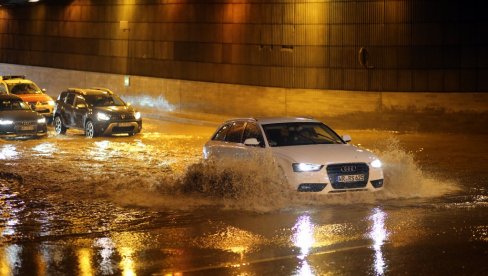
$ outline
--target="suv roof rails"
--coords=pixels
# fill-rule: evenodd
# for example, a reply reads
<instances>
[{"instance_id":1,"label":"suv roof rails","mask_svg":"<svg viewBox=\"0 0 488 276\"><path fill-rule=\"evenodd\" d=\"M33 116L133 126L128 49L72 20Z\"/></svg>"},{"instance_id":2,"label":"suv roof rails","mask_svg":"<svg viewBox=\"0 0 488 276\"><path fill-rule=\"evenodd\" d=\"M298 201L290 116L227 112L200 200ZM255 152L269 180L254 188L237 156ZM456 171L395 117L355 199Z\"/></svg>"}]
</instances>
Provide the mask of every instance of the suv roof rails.
<instances>
[{"instance_id":1,"label":"suv roof rails","mask_svg":"<svg viewBox=\"0 0 488 276\"><path fill-rule=\"evenodd\" d=\"M27 77L24 75L3 75L5 76L0 76L0 80L4 80L17 79L24 79Z\"/></svg>"},{"instance_id":2,"label":"suv roof rails","mask_svg":"<svg viewBox=\"0 0 488 276\"><path fill-rule=\"evenodd\" d=\"M114 94L110 89L102 87L92 87L89 89L104 91L104 92L108 92L110 94Z\"/></svg>"},{"instance_id":3,"label":"suv roof rails","mask_svg":"<svg viewBox=\"0 0 488 276\"><path fill-rule=\"evenodd\" d=\"M111 95L114 94L112 91L106 88L97 87L85 88L80 88L70 87L72 88L68 88L68 92L69 91L77 92L84 95L88 94L86 93L88 92L84 90L94 90L102 92L105 92L111 94Z\"/></svg>"},{"instance_id":4,"label":"suv roof rails","mask_svg":"<svg viewBox=\"0 0 488 276\"><path fill-rule=\"evenodd\" d=\"M81 94L83 95L87 95L87 91L86 93L85 89L81 88L77 88L71 87L73 88L68 88L68 91L76 92Z\"/></svg>"}]
</instances>

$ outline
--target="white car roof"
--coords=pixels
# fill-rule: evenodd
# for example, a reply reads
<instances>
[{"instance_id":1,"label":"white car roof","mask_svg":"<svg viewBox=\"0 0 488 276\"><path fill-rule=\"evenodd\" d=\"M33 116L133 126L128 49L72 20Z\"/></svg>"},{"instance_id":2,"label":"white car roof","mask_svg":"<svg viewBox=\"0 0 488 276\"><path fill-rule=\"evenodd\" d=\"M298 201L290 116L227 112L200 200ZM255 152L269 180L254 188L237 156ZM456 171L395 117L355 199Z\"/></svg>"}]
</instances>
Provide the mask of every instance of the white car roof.
<instances>
[{"instance_id":1,"label":"white car roof","mask_svg":"<svg viewBox=\"0 0 488 276\"><path fill-rule=\"evenodd\" d=\"M282 123L301 122L321 122L312 118L300 117L267 117L265 118L256 118L256 122L257 121L261 124L269 124Z\"/></svg>"},{"instance_id":2,"label":"white car roof","mask_svg":"<svg viewBox=\"0 0 488 276\"><path fill-rule=\"evenodd\" d=\"M253 118L250 117L246 118L235 118L225 121L225 123L227 123L237 121L255 121L262 125L269 124L284 123L305 122L318 122L320 123L321 121L312 118L302 117L261 117Z\"/></svg>"}]
</instances>

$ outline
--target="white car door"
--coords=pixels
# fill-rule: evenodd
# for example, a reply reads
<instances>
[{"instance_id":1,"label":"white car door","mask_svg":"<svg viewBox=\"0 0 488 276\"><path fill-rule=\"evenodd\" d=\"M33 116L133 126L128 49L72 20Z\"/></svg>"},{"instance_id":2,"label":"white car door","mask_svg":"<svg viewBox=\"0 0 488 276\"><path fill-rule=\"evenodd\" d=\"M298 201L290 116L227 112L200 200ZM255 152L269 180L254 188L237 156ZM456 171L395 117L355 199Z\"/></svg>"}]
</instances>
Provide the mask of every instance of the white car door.
<instances>
[{"instance_id":1,"label":"white car door","mask_svg":"<svg viewBox=\"0 0 488 276\"><path fill-rule=\"evenodd\" d=\"M246 123L245 121L236 121L231 124L230 128L226 134L225 138L225 142L219 145L219 155L223 158L235 159L236 158L241 158L245 150L245 146L242 143L242 138Z\"/></svg>"},{"instance_id":2,"label":"white car door","mask_svg":"<svg viewBox=\"0 0 488 276\"><path fill-rule=\"evenodd\" d=\"M223 153L222 152L226 143L225 140L226 135L232 125L231 123L227 123L227 124L222 125L216 132L211 139L211 140L206 143L203 150L203 155L204 159L215 158L222 158Z\"/></svg>"}]
</instances>

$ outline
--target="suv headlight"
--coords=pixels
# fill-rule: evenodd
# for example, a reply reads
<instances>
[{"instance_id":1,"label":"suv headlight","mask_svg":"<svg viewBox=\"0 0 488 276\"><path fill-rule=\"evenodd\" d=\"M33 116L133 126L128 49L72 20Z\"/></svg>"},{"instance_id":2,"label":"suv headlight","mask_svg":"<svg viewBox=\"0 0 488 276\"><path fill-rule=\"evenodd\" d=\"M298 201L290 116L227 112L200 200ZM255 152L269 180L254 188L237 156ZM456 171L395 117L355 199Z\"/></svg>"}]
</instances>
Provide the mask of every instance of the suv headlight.
<instances>
[{"instance_id":1,"label":"suv headlight","mask_svg":"<svg viewBox=\"0 0 488 276\"><path fill-rule=\"evenodd\" d=\"M37 121L38 124L45 124L46 122L46 118L39 118Z\"/></svg>"},{"instance_id":2,"label":"suv headlight","mask_svg":"<svg viewBox=\"0 0 488 276\"><path fill-rule=\"evenodd\" d=\"M317 164L299 163L293 163L292 165L294 173L295 172L313 172L321 170L324 165Z\"/></svg>"},{"instance_id":3,"label":"suv headlight","mask_svg":"<svg viewBox=\"0 0 488 276\"><path fill-rule=\"evenodd\" d=\"M141 113L139 112L135 112L134 115L135 119L138 120L141 118Z\"/></svg>"},{"instance_id":4,"label":"suv headlight","mask_svg":"<svg viewBox=\"0 0 488 276\"><path fill-rule=\"evenodd\" d=\"M48 105L53 106L55 105L55 102L53 100L49 100L48 103Z\"/></svg>"},{"instance_id":5,"label":"suv headlight","mask_svg":"<svg viewBox=\"0 0 488 276\"><path fill-rule=\"evenodd\" d=\"M376 159L370 163L371 167L376 168L381 168L382 166L382 164L380 160L378 159Z\"/></svg>"},{"instance_id":6,"label":"suv headlight","mask_svg":"<svg viewBox=\"0 0 488 276\"><path fill-rule=\"evenodd\" d=\"M100 121L105 121L110 120L110 115L107 114L102 112L98 112L97 115L97 119Z\"/></svg>"},{"instance_id":7,"label":"suv headlight","mask_svg":"<svg viewBox=\"0 0 488 276\"><path fill-rule=\"evenodd\" d=\"M11 120L4 120L0 119L0 125L9 125L13 124L13 121Z\"/></svg>"}]
</instances>

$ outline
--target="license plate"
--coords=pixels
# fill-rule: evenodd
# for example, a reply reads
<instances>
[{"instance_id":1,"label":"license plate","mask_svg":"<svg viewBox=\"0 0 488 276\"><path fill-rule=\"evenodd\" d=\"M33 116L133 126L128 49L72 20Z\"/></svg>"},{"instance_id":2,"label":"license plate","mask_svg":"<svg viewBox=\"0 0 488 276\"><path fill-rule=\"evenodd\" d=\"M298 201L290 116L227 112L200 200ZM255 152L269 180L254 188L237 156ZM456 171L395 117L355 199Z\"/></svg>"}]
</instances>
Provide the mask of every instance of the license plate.
<instances>
[{"instance_id":1,"label":"license plate","mask_svg":"<svg viewBox=\"0 0 488 276\"><path fill-rule=\"evenodd\" d=\"M337 177L337 181L340 182L355 182L364 181L365 174L357 174L355 175L341 175Z\"/></svg>"},{"instance_id":2,"label":"license plate","mask_svg":"<svg viewBox=\"0 0 488 276\"><path fill-rule=\"evenodd\" d=\"M118 126L121 127L129 127L133 125L130 123L119 123Z\"/></svg>"},{"instance_id":3,"label":"license plate","mask_svg":"<svg viewBox=\"0 0 488 276\"><path fill-rule=\"evenodd\" d=\"M19 126L17 129L21 131L27 131L34 130L34 126Z\"/></svg>"}]
</instances>

